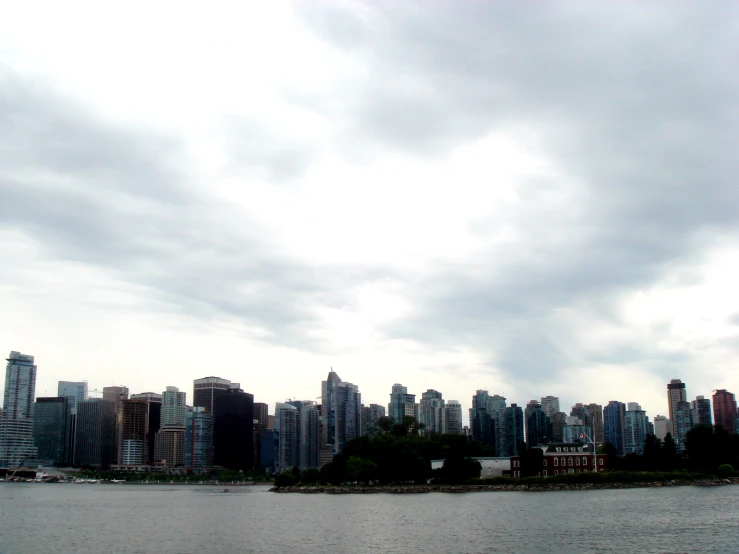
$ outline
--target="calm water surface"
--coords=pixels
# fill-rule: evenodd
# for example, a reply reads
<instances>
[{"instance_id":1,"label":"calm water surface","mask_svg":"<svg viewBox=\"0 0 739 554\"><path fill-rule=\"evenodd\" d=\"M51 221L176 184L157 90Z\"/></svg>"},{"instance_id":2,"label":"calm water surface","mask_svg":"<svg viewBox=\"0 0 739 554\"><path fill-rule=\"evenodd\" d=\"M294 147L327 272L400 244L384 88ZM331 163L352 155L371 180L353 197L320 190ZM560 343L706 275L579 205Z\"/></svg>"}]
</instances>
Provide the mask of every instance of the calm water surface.
<instances>
[{"instance_id":1,"label":"calm water surface","mask_svg":"<svg viewBox=\"0 0 739 554\"><path fill-rule=\"evenodd\" d=\"M739 486L708 488L695 487L532 493L491 493L392 495L305 495L268 493L266 487L235 487L226 495L221 487L0 483L0 550L3 554L82 553L143 553L330 552L552 552L739 553Z\"/></svg>"}]
</instances>

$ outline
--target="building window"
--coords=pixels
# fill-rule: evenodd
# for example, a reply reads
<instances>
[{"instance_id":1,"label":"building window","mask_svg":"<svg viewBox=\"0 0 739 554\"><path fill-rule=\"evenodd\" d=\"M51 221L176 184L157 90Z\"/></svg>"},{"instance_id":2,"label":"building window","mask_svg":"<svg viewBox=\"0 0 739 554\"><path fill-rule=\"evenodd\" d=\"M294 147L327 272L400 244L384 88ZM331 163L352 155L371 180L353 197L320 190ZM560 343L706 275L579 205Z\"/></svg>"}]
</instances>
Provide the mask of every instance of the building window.
<instances>
[{"instance_id":1,"label":"building window","mask_svg":"<svg viewBox=\"0 0 739 554\"><path fill-rule=\"evenodd\" d=\"M561 447L556 447L556 452L561 452Z\"/></svg>"},{"instance_id":2,"label":"building window","mask_svg":"<svg viewBox=\"0 0 739 554\"><path fill-rule=\"evenodd\" d=\"M561 465L563 466L567 465L565 463L565 457L562 457L561 460Z\"/></svg>"},{"instance_id":3,"label":"building window","mask_svg":"<svg viewBox=\"0 0 739 554\"><path fill-rule=\"evenodd\" d=\"M587 462L588 458L584 456L583 459L583 465L587 465Z\"/></svg>"},{"instance_id":4,"label":"building window","mask_svg":"<svg viewBox=\"0 0 739 554\"><path fill-rule=\"evenodd\" d=\"M559 473L558 469L557 471L556 469L554 472L555 475L558 475Z\"/></svg>"},{"instance_id":5,"label":"building window","mask_svg":"<svg viewBox=\"0 0 739 554\"><path fill-rule=\"evenodd\" d=\"M556 456L554 459L554 466L558 466L558 459Z\"/></svg>"},{"instance_id":6,"label":"building window","mask_svg":"<svg viewBox=\"0 0 739 554\"><path fill-rule=\"evenodd\" d=\"M604 462L602 458L599 461L599 465L602 465L600 466L604 465Z\"/></svg>"},{"instance_id":7,"label":"building window","mask_svg":"<svg viewBox=\"0 0 739 554\"><path fill-rule=\"evenodd\" d=\"M573 465L573 458L571 457L569 457L568 461L568 465L571 466Z\"/></svg>"},{"instance_id":8,"label":"building window","mask_svg":"<svg viewBox=\"0 0 739 554\"><path fill-rule=\"evenodd\" d=\"M547 470L543 470L543 477L547 477Z\"/></svg>"},{"instance_id":9,"label":"building window","mask_svg":"<svg viewBox=\"0 0 739 554\"><path fill-rule=\"evenodd\" d=\"M576 457L576 465L578 465L579 467L580 463L580 458L578 457Z\"/></svg>"}]
</instances>

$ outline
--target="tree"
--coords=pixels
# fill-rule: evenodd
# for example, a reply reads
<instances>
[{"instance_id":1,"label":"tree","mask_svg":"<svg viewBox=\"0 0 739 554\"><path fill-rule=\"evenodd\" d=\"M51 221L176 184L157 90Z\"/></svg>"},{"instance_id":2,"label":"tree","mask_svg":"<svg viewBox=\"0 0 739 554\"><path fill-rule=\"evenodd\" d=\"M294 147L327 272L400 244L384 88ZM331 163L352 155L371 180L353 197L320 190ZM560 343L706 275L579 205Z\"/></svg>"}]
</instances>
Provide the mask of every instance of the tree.
<instances>
[{"instance_id":1,"label":"tree","mask_svg":"<svg viewBox=\"0 0 739 554\"><path fill-rule=\"evenodd\" d=\"M647 471L657 471L660 466L660 452L662 445L660 439L652 434L648 434L645 440L643 457L644 459L644 466Z\"/></svg>"},{"instance_id":2,"label":"tree","mask_svg":"<svg viewBox=\"0 0 739 554\"><path fill-rule=\"evenodd\" d=\"M305 470L301 472L301 482L305 484L314 484L319 482L320 478L320 473L318 469L314 468L310 468Z\"/></svg>"},{"instance_id":3,"label":"tree","mask_svg":"<svg viewBox=\"0 0 739 554\"><path fill-rule=\"evenodd\" d=\"M377 426L381 434L385 434L390 432L393 426L393 420L391 417L383 416L378 419Z\"/></svg>"},{"instance_id":4,"label":"tree","mask_svg":"<svg viewBox=\"0 0 739 554\"><path fill-rule=\"evenodd\" d=\"M294 485L295 481L294 477L291 471L287 470L287 471L281 473L276 476L274 482L275 486L279 488L281 487L285 487Z\"/></svg>"},{"instance_id":5,"label":"tree","mask_svg":"<svg viewBox=\"0 0 739 554\"><path fill-rule=\"evenodd\" d=\"M679 460L676 444L671 433L667 433L664 440L661 451L661 461L660 466L662 470L668 471L672 471L677 468Z\"/></svg>"},{"instance_id":6,"label":"tree","mask_svg":"<svg viewBox=\"0 0 739 554\"><path fill-rule=\"evenodd\" d=\"M377 479L377 463L354 456L353 456L348 459L346 466L347 468L348 479L353 482L368 483Z\"/></svg>"}]
</instances>

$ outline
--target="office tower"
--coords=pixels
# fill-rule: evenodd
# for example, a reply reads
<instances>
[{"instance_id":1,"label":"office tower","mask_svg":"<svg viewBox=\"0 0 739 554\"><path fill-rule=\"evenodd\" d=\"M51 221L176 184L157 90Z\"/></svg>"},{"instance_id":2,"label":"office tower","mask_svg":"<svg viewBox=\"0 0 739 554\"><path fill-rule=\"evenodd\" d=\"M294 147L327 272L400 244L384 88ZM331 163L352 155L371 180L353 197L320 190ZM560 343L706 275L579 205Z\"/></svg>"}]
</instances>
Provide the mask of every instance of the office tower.
<instances>
[{"instance_id":1,"label":"office tower","mask_svg":"<svg viewBox=\"0 0 739 554\"><path fill-rule=\"evenodd\" d=\"M673 428L676 432L674 438L679 452L683 452L686 447L686 440L688 431L693 427L693 414L690 403L686 401L678 401L674 407L675 419L673 422Z\"/></svg>"},{"instance_id":2,"label":"office tower","mask_svg":"<svg viewBox=\"0 0 739 554\"><path fill-rule=\"evenodd\" d=\"M33 427L33 437L39 463L45 465L64 466L69 465L70 461L69 457L71 416L71 400L67 397L38 397L34 406Z\"/></svg>"},{"instance_id":3,"label":"office tower","mask_svg":"<svg viewBox=\"0 0 739 554\"><path fill-rule=\"evenodd\" d=\"M197 406L190 412L186 413L184 466L194 473L201 473L213 466L213 437L214 421L213 414L209 412L203 406Z\"/></svg>"},{"instance_id":4,"label":"office tower","mask_svg":"<svg viewBox=\"0 0 739 554\"><path fill-rule=\"evenodd\" d=\"M330 445L334 454L338 454L348 440L358 437L360 433L361 417L361 395L356 385L342 381L333 370L329 374L327 380L322 382L322 422L326 443Z\"/></svg>"},{"instance_id":5,"label":"office tower","mask_svg":"<svg viewBox=\"0 0 739 554\"><path fill-rule=\"evenodd\" d=\"M103 400L111 401L115 403L117 412L119 411L120 407L122 401L128 399L129 390L128 387L122 386L109 386L103 388Z\"/></svg>"},{"instance_id":6,"label":"office tower","mask_svg":"<svg viewBox=\"0 0 739 554\"><path fill-rule=\"evenodd\" d=\"M266 430L274 430L274 415L268 415L267 418Z\"/></svg>"},{"instance_id":7,"label":"office tower","mask_svg":"<svg viewBox=\"0 0 739 554\"><path fill-rule=\"evenodd\" d=\"M15 468L26 462L34 462L37 454L33 436L33 422L36 375L37 367L34 363L34 357L12 350L7 360L2 417L0 421L0 467Z\"/></svg>"},{"instance_id":8,"label":"office tower","mask_svg":"<svg viewBox=\"0 0 739 554\"><path fill-rule=\"evenodd\" d=\"M552 434L551 439L553 443L564 442L569 442L564 440L564 427L568 425L567 420L567 415L563 412L556 412L551 419L551 430ZM575 418L579 421L582 422L582 418ZM588 429L588 433L590 436L590 432Z\"/></svg>"},{"instance_id":9,"label":"office tower","mask_svg":"<svg viewBox=\"0 0 739 554\"><path fill-rule=\"evenodd\" d=\"M423 393L420 403L420 423L424 426L423 433L428 434L436 433L440 434L445 432L445 403L441 393L433 389L429 389Z\"/></svg>"},{"instance_id":10,"label":"office tower","mask_svg":"<svg viewBox=\"0 0 739 554\"><path fill-rule=\"evenodd\" d=\"M167 386L162 396L161 427L185 427L186 402L186 392L180 392L178 388L173 386Z\"/></svg>"},{"instance_id":11,"label":"office tower","mask_svg":"<svg viewBox=\"0 0 739 554\"><path fill-rule=\"evenodd\" d=\"M489 397L488 409L492 419L495 437L495 447L496 455L499 455L504 450L506 440L505 436L504 413L507 406L506 398L497 394L490 396Z\"/></svg>"},{"instance_id":12,"label":"office tower","mask_svg":"<svg viewBox=\"0 0 739 554\"><path fill-rule=\"evenodd\" d=\"M626 406L622 403L617 401L610 401L607 406L603 409L605 441L610 443L616 448L618 456L623 456L625 453L624 418Z\"/></svg>"},{"instance_id":13,"label":"office tower","mask_svg":"<svg viewBox=\"0 0 739 554\"><path fill-rule=\"evenodd\" d=\"M489 393L485 390L477 390L475 394L472 398L472 407L469 411L470 424L470 428L472 439L482 444L496 448L496 442L495 425L491 411L491 405Z\"/></svg>"},{"instance_id":14,"label":"office tower","mask_svg":"<svg viewBox=\"0 0 739 554\"><path fill-rule=\"evenodd\" d=\"M321 437L320 414L315 402L305 400L300 408L299 427L299 442L300 446L299 459L299 469L320 468L320 455Z\"/></svg>"},{"instance_id":15,"label":"office tower","mask_svg":"<svg viewBox=\"0 0 739 554\"><path fill-rule=\"evenodd\" d=\"M677 416L676 418L677 403L687 401L686 385L679 379L672 379L667 386L667 395L669 416L672 422L673 427L672 432L673 438L677 437Z\"/></svg>"},{"instance_id":16,"label":"office tower","mask_svg":"<svg viewBox=\"0 0 739 554\"><path fill-rule=\"evenodd\" d=\"M624 450L625 454L643 454L645 441L648 429L647 425L648 421L645 411L641 409L641 407L638 403L628 402L627 409L624 415Z\"/></svg>"},{"instance_id":17,"label":"office tower","mask_svg":"<svg viewBox=\"0 0 739 554\"><path fill-rule=\"evenodd\" d=\"M185 425L179 427L175 426L162 427L156 434L155 439L155 451L154 455L155 461L160 463L168 468L172 468L184 466L185 462Z\"/></svg>"},{"instance_id":18,"label":"office tower","mask_svg":"<svg viewBox=\"0 0 739 554\"><path fill-rule=\"evenodd\" d=\"M75 450L75 465L82 466L104 467L112 464L116 461L115 450L116 411L115 402L97 398L82 401L77 403Z\"/></svg>"},{"instance_id":19,"label":"office tower","mask_svg":"<svg viewBox=\"0 0 739 554\"><path fill-rule=\"evenodd\" d=\"M446 433L461 435L463 430L462 413L462 407L458 400L448 400L446 408Z\"/></svg>"},{"instance_id":20,"label":"office tower","mask_svg":"<svg viewBox=\"0 0 739 554\"><path fill-rule=\"evenodd\" d=\"M371 410L369 406L362 404L361 409L360 432L360 436L369 436L369 429L371 421Z\"/></svg>"},{"instance_id":21,"label":"office tower","mask_svg":"<svg viewBox=\"0 0 739 554\"><path fill-rule=\"evenodd\" d=\"M591 419L590 410L582 403L577 403L571 407L570 417L576 417L581 420L582 424L587 427L591 427ZM587 434L592 435L593 434L591 429Z\"/></svg>"},{"instance_id":22,"label":"office tower","mask_svg":"<svg viewBox=\"0 0 739 554\"><path fill-rule=\"evenodd\" d=\"M505 438L504 451L498 454L505 457L516 456L520 455L520 447L524 440L524 425L523 412L522 408L513 403L504 410L504 434Z\"/></svg>"},{"instance_id":23,"label":"office tower","mask_svg":"<svg viewBox=\"0 0 739 554\"><path fill-rule=\"evenodd\" d=\"M531 400L527 405L525 412L526 424L526 444L530 447L547 444L551 442L552 433L550 420L545 413L540 403L535 400Z\"/></svg>"},{"instance_id":24,"label":"office tower","mask_svg":"<svg viewBox=\"0 0 739 554\"><path fill-rule=\"evenodd\" d=\"M712 425L711 410L711 400L707 399L702 396L697 396L696 399L691 402L691 408L693 411L693 420L695 425Z\"/></svg>"},{"instance_id":25,"label":"office tower","mask_svg":"<svg viewBox=\"0 0 739 554\"><path fill-rule=\"evenodd\" d=\"M88 386L87 381L74 382L66 381L58 381L58 397L67 397L69 400L69 406L72 414L76 414L76 410L77 402L85 400L88 398Z\"/></svg>"},{"instance_id":26,"label":"office tower","mask_svg":"<svg viewBox=\"0 0 739 554\"><path fill-rule=\"evenodd\" d=\"M282 472L299 465L300 446L299 427L299 409L295 406L289 403L276 403L275 408L275 432L277 436L277 453L275 462L276 472Z\"/></svg>"},{"instance_id":27,"label":"office tower","mask_svg":"<svg viewBox=\"0 0 739 554\"><path fill-rule=\"evenodd\" d=\"M161 425L162 395L157 393L149 392L134 394L130 396L130 400L138 400L146 403L147 413L146 451L146 463L151 464L155 461L155 448L156 434L159 430Z\"/></svg>"},{"instance_id":28,"label":"office tower","mask_svg":"<svg viewBox=\"0 0 739 554\"><path fill-rule=\"evenodd\" d=\"M277 440L277 433L272 429L268 429L261 432L259 438L260 445L259 452L259 467L269 472L275 471L275 453L278 447Z\"/></svg>"},{"instance_id":29,"label":"office tower","mask_svg":"<svg viewBox=\"0 0 739 554\"><path fill-rule=\"evenodd\" d=\"M541 398L541 403L542 409L546 415L551 421L555 413L560 412L560 407L559 398L554 396L547 396Z\"/></svg>"},{"instance_id":30,"label":"office tower","mask_svg":"<svg viewBox=\"0 0 739 554\"><path fill-rule=\"evenodd\" d=\"M376 404L371 404L368 406L361 405L361 415L360 436L373 436L379 433L379 429L378 425L380 417L385 417L386 410L384 406Z\"/></svg>"},{"instance_id":31,"label":"office tower","mask_svg":"<svg viewBox=\"0 0 739 554\"><path fill-rule=\"evenodd\" d=\"M214 464L228 469L241 470L253 469L253 395L245 392L232 384L226 393L217 393L214 397L213 413L214 417Z\"/></svg>"},{"instance_id":32,"label":"office tower","mask_svg":"<svg viewBox=\"0 0 739 554\"><path fill-rule=\"evenodd\" d=\"M147 402L143 400L134 400L128 399L121 402L118 420L119 424L117 430L119 447L118 452L117 463L121 465L142 465L146 463L148 458L147 446L148 430L148 419L149 407Z\"/></svg>"},{"instance_id":33,"label":"office tower","mask_svg":"<svg viewBox=\"0 0 739 554\"><path fill-rule=\"evenodd\" d=\"M230 380L224 379L217 377L212 376L194 380L194 386L193 407L204 407L209 413L214 413L215 404L215 400L217 396L227 393L231 387L232 384ZM234 382L235 389L239 389L240 385Z\"/></svg>"},{"instance_id":34,"label":"office tower","mask_svg":"<svg viewBox=\"0 0 739 554\"><path fill-rule=\"evenodd\" d=\"M672 423L670 419L665 416L659 415L654 416L654 434L660 441L664 441L665 438L668 433L672 434Z\"/></svg>"},{"instance_id":35,"label":"office tower","mask_svg":"<svg viewBox=\"0 0 739 554\"><path fill-rule=\"evenodd\" d=\"M129 399L134 400L138 400L148 402L157 403L161 404L163 400L162 394L151 392L142 392L144 393L131 394Z\"/></svg>"},{"instance_id":36,"label":"office tower","mask_svg":"<svg viewBox=\"0 0 739 554\"><path fill-rule=\"evenodd\" d=\"M254 402L254 421L266 429L268 416L268 405L265 403L258 403Z\"/></svg>"},{"instance_id":37,"label":"office tower","mask_svg":"<svg viewBox=\"0 0 739 554\"><path fill-rule=\"evenodd\" d=\"M604 432L604 425L603 408L600 404L592 403L585 406L588 412L589 419L588 424L592 431L592 437L597 444L601 444L605 441Z\"/></svg>"},{"instance_id":38,"label":"office tower","mask_svg":"<svg viewBox=\"0 0 739 554\"><path fill-rule=\"evenodd\" d=\"M396 423L402 423L404 415L411 415L409 405L415 406L415 394L408 394L406 387L396 383L392 386L390 398L390 402L388 408L388 415Z\"/></svg>"},{"instance_id":39,"label":"office tower","mask_svg":"<svg viewBox=\"0 0 739 554\"><path fill-rule=\"evenodd\" d=\"M590 429L584 424L583 420L576 416L565 416L565 424L562 429L562 442L567 443L577 443L586 444L591 441L587 437L591 434Z\"/></svg>"},{"instance_id":40,"label":"office tower","mask_svg":"<svg viewBox=\"0 0 739 554\"><path fill-rule=\"evenodd\" d=\"M714 425L721 426L730 433L736 432L735 425L735 419L737 415L737 405L735 395L725 389L719 389L714 392L713 399Z\"/></svg>"}]
</instances>

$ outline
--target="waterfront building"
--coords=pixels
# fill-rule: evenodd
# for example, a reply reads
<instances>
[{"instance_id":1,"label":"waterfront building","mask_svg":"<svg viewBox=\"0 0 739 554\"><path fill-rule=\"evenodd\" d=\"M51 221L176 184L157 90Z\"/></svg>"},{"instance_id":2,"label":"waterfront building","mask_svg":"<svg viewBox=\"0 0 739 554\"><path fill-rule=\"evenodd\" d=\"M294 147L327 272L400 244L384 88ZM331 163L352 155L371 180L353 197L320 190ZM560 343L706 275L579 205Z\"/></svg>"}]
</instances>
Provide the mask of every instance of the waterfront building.
<instances>
[{"instance_id":1,"label":"waterfront building","mask_svg":"<svg viewBox=\"0 0 739 554\"><path fill-rule=\"evenodd\" d=\"M645 441L648 431L648 419L644 410L642 410L640 405L636 403L630 402L627 405L627 409L624 415L624 450L625 454L643 454Z\"/></svg>"},{"instance_id":2,"label":"waterfront building","mask_svg":"<svg viewBox=\"0 0 739 554\"><path fill-rule=\"evenodd\" d=\"M415 394L408 394L407 387L397 383L392 386L390 398L390 402L388 408L388 415L396 423L402 423L404 416L409 415L408 404L415 406Z\"/></svg>"},{"instance_id":3,"label":"waterfront building","mask_svg":"<svg viewBox=\"0 0 739 554\"><path fill-rule=\"evenodd\" d=\"M65 466L70 464L70 429L72 421L71 404L69 397L40 397L35 400L33 421L33 436L34 444L37 449L37 458L40 464L45 465Z\"/></svg>"},{"instance_id":4,"label":"waterfront building","mask_svg":"<svg viewBox=\"0 0 739 554\"><path fill-rule=\"evenodd\" d=\"M209 413L214 413L215 405L215 400L219 395L226 394L234 384L234 389L240 389L240 383L233 383L229 380L218 377L212 376L194 380L194 386L193 407L204 407Z\"/></svg>"},{"instance_id":5,"label":"waterfront building","mask_svg":"<svg viewBox=\"0 0 739 554\"><path fill-rule=\"evenodd\" d=\"M72 414L76 414L77 402L85 400L88 398L88 385L87 381L72 382L70 381L58 381L58 386L57 397L68 397L69 407Z\"/></svg>"},{"instance_id":6,"label":"waterfront building","mask_svg":"<svg viewBox=\"0 0 739 554\"><path fill-rule=\"evenodd\" d=\"M147 422L146 441L146 463L152 465L155 460L155 448L156 434L161 427L162 395L158 393L148 392L136 394L130 395L130 400L135 400L146 403L146 409L147 413L146 418Z\"/></svg>"},{"instance_id":7,"label":"waterfront building","mask_svg":"<svg viewBox=\"0 0 739 554\"><path fill-rule=\"evenodd\" d=\"M0 467L13 468L20 466L23 462L29 464L34 462L38 451L34 445L33 430L34 402L37 367L34 363L34 357L12 350L7 360L2 415L0 419Z\"/></svg>"},{"instance_id":8,"label":"waterfront building","mask_svg":"<svg viewBox=\"0 0 739 554\"><path fill-rule=\"evenodd\" d=\"M559 398L554 396L547 396L541 398L541 402L540 402L542 409L546 415L551 421L555 413L560 412L560 405Z\"/></svg>"},{"instance_id":9,"label":"waterfront building","mask_svg":"<svg viewBox=\"0 0 739 554\"><path fill-rule=\"evenodd\" d=\"M691 402L691 408L693 412L693 420L695 425L712 425L711 410L711 400L707 399L702 396L697 396L696 399Z\"/></svg>"},{"instance_id":10,"label":"waterfront building","mask_svg":"<svg viewBox=\"0 0 739 554\"><path fill-rule=\"evenodd\" d=\"M665 438L668 433L672 434L672 423L670 419L665 416L659 415L654 416L654 434L659 440L663 442Z\"/></svg>"},{"instance_id":11,"label":"waterfront building","mask_svg":"<svg viewBox=\"0 0 739 554\"><path fill-rule=\"evenodd\" d=\"M93 398L77 403L75 442L75 465L80 466L105 467L115 463L116 459L115 441L116 415L115 402L98 398Z\"/></svg>"},{"instance_id":12,"label":"waterfront building","mask_svg":"<svg viewBox=\"0 0 739 554\"><path fill-rule=\"evenodd\" d=\"M430 434L435 433L439 434L444 433L446 424L445 419L445 401L443 400L442 393L432 389L428 389L422 396L420 404L420 423L424 426L423 431L426 434Z\"/></svg>"},{"instance_id":13,"label":"waterfront building","mask_svg":"<svg viewBox=\"0 0 739 554\"><path fill-rule=\"evenodd\" d=\"M155 462L160 464L167 468L174 468L184 466L185 462L185 436L186 430L184 426L169 426L161 428L156 434L155 439L155 452L154 454Z\"/></svg>"},{"instance_id":14,"label":"waterfront building","mask_svg":"<svg viewBox=\"0 0 739 554\"><path fill-rule=\"evenodd\" d=\"M167 386L165 391L162 394L161 427L185 427L186 405L186 392L180 392L178 388L173 386Z\"/></svg>"},{"instance_id":15,"label":"waterfront building","mask_svg":"<svg viewBox=\"0 0 739 554\"><path fill-rule=\"evenodd\" d=\"M626 405L617 401L610 401L607 406L603 409L605 441L613 445L616 449L619 456L623 456L625 453L624 418Z\"/></svg>"},{"instance_id":16,"label":"waterfront building","mask_svg":"<svg viewBox=\"0 0 739 554\"><path fill-rule=\"evenodd\" d=\"M359 436L361 429L361 395L357 386L347 382L343 382L333 370L329 374L327 380L322 382L322 423L327 444L332 446L334 454L338 454L343 448L344 444L348 441Z\"/></svg>"},{"instance_id":17,"label":"waterfront building","mask_svg":"<svg viewBox=\"0 0 739 554\"><path fill-rule=\"evenodd\" d=\"M495 453L500 456L504 450L506 441L505 433L504 414L507 406L505 397L497 394L489 396L488 410L492 419L495 437Z\"/></svg>"},{"instance_id":18,"label":"waterfront building","mask_svg":"<svg viewBox=\"0 0 739 554\"><path fill-rule=\"evenodd\" d=\"M276 431L267 429L267 430L261 432L259 438L260 447L259 450L259 467L269 472L273 472L275 469L275 453L278 447L277 440L277 435Z\"/></svg>"},{"instance_id":19,"label":"waterfront building","mask_svg":"<svg viewBox=\"0 0 739 554\"><path fill-rule=\"evenodd\" d=\"M735 395L725 389L719 389L714 392L713 397L713 403L714 421L715 425L723 426L726 431L733 434L736 430L735 425L735 420L737 416L737 405Z\"/></svg>"},{"instance_id":20,"label":"waterfront building","mask_svg":"<svg viewBox=\"0 0 739 554\"><path fill-rule=\"evenodd\" d=\"M297 407L290 403L276 403L275 408L275 431L277 438L277 452L275 458L275 468L277 472L283 472L299 465L300 447L299 424L300 411Z\"/></svg>"},{"instance_id":21,"label":"waterfront building","mask_svg":"<svg viewBox=\"0 0 739 554\"><path fill-rule=\"evenodd\" d=\"M673 438L677 438L678 432L677 425L678 425L676 412L678 402L687 402L687 398L686 385L679 379L672 379L668 385L667 383L667 395L669 416L672 422L672 432Z\"/></svg>"},{"instance_id":22,"label":"waterfront building","mask_svg":"<svg viewBox=\"0 0 739 554\"><path fill-rule=\"evenodd\" d=\"M214 464L228 469L243 470L253 469L253 395L245 392L239 388L233 388L233 384L226 393L219 393L215 395L214 409Z\"/></svg>"},{"instance_id":23,"label":"waterfront building","mask_svg":"<svg viewBox=\"0 0 739 554\"><path fill-rule=\"evenodd\" d=\"M361 436L372 436L378 434L380 430L378 426L380 418L385 417L386 409L384 406L376 404L371 404L367 406L362 405L361 420Z\"/></svg>"},{"instance_id":24,"label":"waterfront building","mask_svg":"<svg viewBox=\"0 0 739 554\"><path fill-rule=\"evenodd\" d=\"M525 412L526 424L526 444L530 447L546 444L551 442L552 433L550 420L546 415L540 403L535 400L531 400L527 405Z\"/></svg>"},{"instance_id":25,"label":"waterfront building","mask_svg":"<svg viewBox=\"0 0 739 554\"><path fill-rule=\"evenodd\" d=\"M686 401L678 401L674 407L675 421L673 421L673 428L676 432L674 438L679 452L685 451L686 447L686 440L688 431L693 427L693 414L690 403Z\"/></svg>"},{"instance_id":26,"label":"waterfront building","mask_svg":"<svg viewBox=\"0 0 739 554\"><path fill-rule=\"evenodd\" d=\"M299 422L299 442L300 446L299 459L299 466L301 470L320 467L320 457L321 435L320 414L315 402L311 401L304 401L300 407Z\"/></svg>"},{"instance_id":27,"label":"waterfront building","mask_svg":"<svg viewBox=\"0 0 739 554\"><path fill-rule=\"evenodd\" d=\"M569 442L563 440L563 431L564 427L568 425L568 417L565 412L556 412L551 419L551 431L552 435L551 438L552 442ZM583 421L577 417L578 421Z\"/></svg>"},{"instance_id":28,"label":"waterfront building","mask_svg":"<svg viewBox=\"0 0 739 554\"><path fill-rule=\"evenodd\" d=\"M504 411L504 433L505 441L502 456L515 456L520 454L520 447L524 441L524 430L523 409L513 402L510 407L507 407Z\"/></svg>"},{"instance_id":29,"label":"waterfront building","mask_svg":"<svg viewBox=\"0 0 739 554\"><path fill-rule=\"evenodd\" d=\"M493 401L487 390L476 390L475 394L472 398L472 406L469 411L470 424L470 428L473 440L492 447L497 450L498 446L498 440L503 434L498 424L502 401L502 410L505 410L505 398L496 395L496 401L494 409Z\"/></svg>"},{"instance_id":30,"label":"waterfront building","mask_svg":"<svg viewBox=\"0 0 739 554\"><path fill-rule=\"evenodd\" d=\"M254 420L255 424L261 425L265 429L266 429L268 417L268 404L260 402L254 402Z\"/></svg>"},{"instance_id":31,"label":"waterfront building","mask_svg":"<svg viewBox=\"0 0 739 554\"><path fill-rule=\"evenodd\" d=\"M596 403L592 403L585 406L588 412L589 419L588 423L592 431L592 437L597 444L601 444L605 441L604 430L604 424L603 407Z\"/></svg>"},{"instance_id":32,"label":"waterfront building","mask_svg":"<svg viewBox=\"0 0 739 554\"><path fill-rule=\"evenodd\" d=\"M117 429L119 449L117 459L117 464L130 466L137 465L144 465L148 458L147 446L148 430L148 417L149 407L147 401L126 399L122 401L120 406L119 425Z\"/></svg>"},{"instance_id":33,"label":"waterfront building","mask_svg":"<svg viewBox=\"0 0 739 554\"><path fill-rule=\"evenodd\" d=\"M448 400L446 407L446 428L445 432L449 434L455 434L459 435L463 434L462 407L459 401L455 400Z\"/></svg>"},{"instance_id":34,"label":"waterfront building","mask_svg":"<svg viewBox=\"0 0 739 554\"><path fill-rule=\"evenodd\" d=\"M546 477L569 473L577 473L608 470L607 455L599 455L585 449L581 442L571 443L552 444L536 447L542 449L543 459L542 469L537 475L541 477ZM521 477L521 456L512 456L510 474L513 477Z\"/></svg>"},{"instance_id":35,"label":"waterfront building","mask_svg":"<svg viewBox=\"0 0 739 554\"><path fill-rule=\"evenodd\" d=\"M214 421L213 414L209 412L203 406L197 406L190 412L186 413L184 464L186 468L194 473L201 473L206 471L213 466L213 435Z\"/></svg>"}]
</instances>

